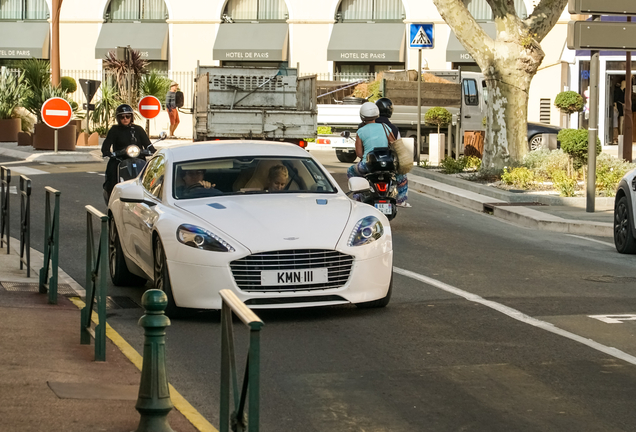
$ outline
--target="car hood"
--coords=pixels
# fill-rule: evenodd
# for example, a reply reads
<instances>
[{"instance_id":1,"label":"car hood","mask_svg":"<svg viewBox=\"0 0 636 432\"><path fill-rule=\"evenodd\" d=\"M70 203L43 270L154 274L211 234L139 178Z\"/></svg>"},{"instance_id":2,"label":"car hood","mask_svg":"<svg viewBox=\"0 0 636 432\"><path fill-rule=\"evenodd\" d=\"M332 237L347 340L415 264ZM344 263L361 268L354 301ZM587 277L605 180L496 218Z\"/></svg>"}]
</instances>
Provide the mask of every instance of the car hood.
<instances>
[{"instance_id":1,"label":"car hood","mask_svg":"<svg viewBox=\"0 0 636 432\"><path fill-rule=\"evenodd\" d=\"M275 250L300 249L310 248L315 249L334 249L348 221L353 203L346 197L335 195L303 194L281 194L273 195L218 197L214 199L179 201L175 205L199 218L233 238L254 253ZM215 234L222 236L218 230ZM230 243L232 239L224 239Z\"/></svg>"}]
</instances>

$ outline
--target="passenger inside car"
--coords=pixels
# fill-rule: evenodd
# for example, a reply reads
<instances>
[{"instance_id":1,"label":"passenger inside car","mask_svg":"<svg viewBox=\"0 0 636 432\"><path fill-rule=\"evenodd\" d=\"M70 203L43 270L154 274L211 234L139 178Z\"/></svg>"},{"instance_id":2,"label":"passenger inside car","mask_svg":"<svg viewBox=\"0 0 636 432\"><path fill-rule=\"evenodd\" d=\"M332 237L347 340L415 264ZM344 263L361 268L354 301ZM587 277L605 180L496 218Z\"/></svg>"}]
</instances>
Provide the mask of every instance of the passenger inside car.
<instances>
[{"instance_id":1,"label":"passenger inside car","mask_svg":"<svg viewBox=\"0 0 636 432\"><path fill-rule=\"evenodd\" d=\"M285 189L289 182L289 174L287 168L283 165L276 165L270 168L268 176L268 184L266 188L267 191L272 192L281 191Z\"/></svg>"}]
</instances>

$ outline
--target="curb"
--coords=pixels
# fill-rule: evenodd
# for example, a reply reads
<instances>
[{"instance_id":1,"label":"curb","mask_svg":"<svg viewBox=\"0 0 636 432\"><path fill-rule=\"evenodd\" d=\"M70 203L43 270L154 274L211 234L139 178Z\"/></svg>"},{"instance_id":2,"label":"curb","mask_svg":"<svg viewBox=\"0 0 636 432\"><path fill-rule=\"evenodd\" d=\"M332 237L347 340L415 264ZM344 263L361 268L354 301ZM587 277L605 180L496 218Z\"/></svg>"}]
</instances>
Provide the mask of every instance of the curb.
<instances>
[{"instance_id":1,"label":"curb","mask_svg":"<svg viewBox=\"0 0 636 432\"><path fill-rule=\"evenodd\" d=\"M27 162L47 162L51 163L58 162L63 162L67 163L72 162L101 162L102 158L92 154L96 150L92 150L89 152L70 152L66 151L55 154L54 152L34 153L0 147L0 155L23 160Z\"/></svg>"},{"instance_id":2,"label":"curb","mask_svg":"<svg viewBox=\"0 0 636 432\"><path fill-rule=\"evenodd\" d=\"M516 193L498 189L453 176L417 167L414 167L412 172L416 175L449 185L511 203L538 202L542 204L586 208L586 197L565 197L536 194ZM600 209L613 209L614 205L614 197L596 197L595 200L596 207Z\"/></svg>"},{"instance_id":3,"label":"curb","mask_svg":"<svg viewBox=\"0 0 636 432\"><path fill-rule=\"evenodd\" d=\"M522 206L499 206L495 204L505 204L510 202L483 195L454 186L416 175L408 174L409 189L435 197L444 201L451 202L478 212L488 212L501 219L509 221L524 227L547 231L583 235L606 237L613 237L613 224L609 223L584 221L565 219Z\"/></svg>"}]
</instances>

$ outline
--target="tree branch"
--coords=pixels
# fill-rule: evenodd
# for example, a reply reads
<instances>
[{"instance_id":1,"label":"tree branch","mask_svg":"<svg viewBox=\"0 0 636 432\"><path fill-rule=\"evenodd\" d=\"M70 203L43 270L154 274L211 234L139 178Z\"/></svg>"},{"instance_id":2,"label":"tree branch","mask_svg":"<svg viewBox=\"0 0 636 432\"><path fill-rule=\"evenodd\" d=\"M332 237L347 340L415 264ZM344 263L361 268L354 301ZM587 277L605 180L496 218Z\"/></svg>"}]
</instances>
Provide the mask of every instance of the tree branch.
<instances>
[{"instance_id":1,"label":"tree branch","mask_svg":"<svg viewBox=\"0 0 636 432\"><path fill-rule=\"evenodd\" d=\"M467 9L462 0L432 0L443 19L455 34L458 39L470 54L476 59L479 57L491 57L494 50L494 42L492 38L488 36Z\"/></svg>"},{"instance_id":2,"label":"tree branch","mask_svg":"<svg viewBox=\"0 0 636 432\"><path fill-rule=\"evenodd\" d=\"M558 21L569 0L541 0L530 16L525 22L529 29L530 34L535 35L536 42L541 42ZM559 11L559 13L555 13L555 11Z\"/></svg>"}]
</instances>

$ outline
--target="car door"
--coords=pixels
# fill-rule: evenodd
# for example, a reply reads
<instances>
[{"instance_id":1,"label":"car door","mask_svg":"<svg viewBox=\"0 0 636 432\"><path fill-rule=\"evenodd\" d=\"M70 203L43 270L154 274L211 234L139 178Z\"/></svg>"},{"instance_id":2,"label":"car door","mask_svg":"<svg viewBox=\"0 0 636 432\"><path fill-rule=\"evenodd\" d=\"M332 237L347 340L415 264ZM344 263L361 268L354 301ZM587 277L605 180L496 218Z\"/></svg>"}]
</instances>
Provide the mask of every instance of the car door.
<instances>
[{"instance_id":1,"label":"car door","mask_svg":"<svg viewBox=\"0 0 636 432\"><path fill-rule=\"evenodd\" d=\"M485 129L482 122L484 110L482 104L482 98L480 95L481 82L474 78L464 78L462 81L462 129L465 131L479 131Z\"/></svg>"},{"instance_id":2,"label":"car door","mask_svg":"<svg viewBox=\"0 0 636 432\"><path fill-rule=\"evenodd\" d=\"M154 226L159 214L157 207L161 205L163 193L163 187L166 169L166 158L162 155L158 155L149 162L141 176L141 185L144 190L145 199L155 205L144 203L127 203L128 209L124 213L124 222L127 227L128 241L133 255L138 266L148 275L152 277L154 261L153 256L152 234Z\"/></svg>"}]
</instances>

